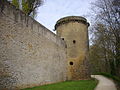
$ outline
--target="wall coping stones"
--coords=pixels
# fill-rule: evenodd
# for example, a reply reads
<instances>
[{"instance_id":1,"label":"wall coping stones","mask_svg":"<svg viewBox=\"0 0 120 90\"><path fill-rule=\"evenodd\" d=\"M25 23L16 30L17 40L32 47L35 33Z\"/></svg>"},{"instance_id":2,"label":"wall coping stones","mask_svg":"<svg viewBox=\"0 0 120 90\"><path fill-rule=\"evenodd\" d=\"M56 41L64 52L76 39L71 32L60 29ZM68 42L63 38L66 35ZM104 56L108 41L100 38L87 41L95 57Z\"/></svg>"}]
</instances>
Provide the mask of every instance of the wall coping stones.
<instances>
[{"instance_id":1,"label":"wall coping stones","mask_svg":"<svg viewBox=\"0 0 120 90\"><path fill-rule=\"evenodd\" d=\"M55 31L57 28L57 27L63 24L71 22L75 22L82 23L88 26L90 25L84 17L78 16L66 16L68 17L64 17L58 20L55 26Z\"/></svg>"}]
</instances>

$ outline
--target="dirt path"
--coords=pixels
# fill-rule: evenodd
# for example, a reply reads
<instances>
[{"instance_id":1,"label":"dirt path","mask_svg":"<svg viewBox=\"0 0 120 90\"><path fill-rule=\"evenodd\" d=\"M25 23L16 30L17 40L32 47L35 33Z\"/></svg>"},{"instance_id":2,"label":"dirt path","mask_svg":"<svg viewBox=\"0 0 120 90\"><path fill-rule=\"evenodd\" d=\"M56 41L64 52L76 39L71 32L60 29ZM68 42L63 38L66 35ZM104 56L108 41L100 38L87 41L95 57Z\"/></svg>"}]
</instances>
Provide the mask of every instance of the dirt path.
<instances>
[{"instance_id":1,"label":"dirt path","mask_svg":"<svg viewBox=\"0 0 120 90\"><path fill-rule=\"evenodd\" d=\"M94 89L97 90L117 90L117 89L113 81L101 75L92 75L90 76L96 79L100 81L99 82L96 88Z\"/></svg>"}]
</instances>

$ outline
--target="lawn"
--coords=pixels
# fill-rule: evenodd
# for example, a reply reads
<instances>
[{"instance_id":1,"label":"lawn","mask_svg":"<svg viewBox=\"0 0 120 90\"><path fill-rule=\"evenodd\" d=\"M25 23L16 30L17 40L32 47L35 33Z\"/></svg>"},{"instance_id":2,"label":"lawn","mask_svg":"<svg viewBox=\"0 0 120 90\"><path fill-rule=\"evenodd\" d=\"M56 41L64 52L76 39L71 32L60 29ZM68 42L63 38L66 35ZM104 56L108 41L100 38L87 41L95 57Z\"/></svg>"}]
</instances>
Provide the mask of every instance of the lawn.
<instances>
[{"instance_id":1,"label":"lawn","mask_svg":"<svg viewBox=\"0 0 120 90\"><path fill-rule=\"evenodd\" d=\"M31 88L23 89L24 90L94 90L95 86L96 88L97 82L98 81L92 80L80 80L78 81L69 81L63 82L52 84L40 86L35 87Z\"/></svg>"}]
</instances>

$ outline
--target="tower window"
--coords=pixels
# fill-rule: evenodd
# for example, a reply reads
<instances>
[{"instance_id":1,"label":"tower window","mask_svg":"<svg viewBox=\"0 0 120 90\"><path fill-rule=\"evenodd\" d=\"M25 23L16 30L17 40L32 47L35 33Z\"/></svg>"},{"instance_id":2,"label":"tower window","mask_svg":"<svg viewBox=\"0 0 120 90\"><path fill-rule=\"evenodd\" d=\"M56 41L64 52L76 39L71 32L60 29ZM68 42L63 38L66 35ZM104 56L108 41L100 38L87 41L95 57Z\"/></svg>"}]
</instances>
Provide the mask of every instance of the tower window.
<instances>
[{"instance_id":1,"label":"tower window","mask_svg":"<svg viewBox=\"0 0 120 90\"><path fill-rule=\"evenodd\" d=\"M73 65L73 64L72 60L69 64L72 65Z\"/></svg>"},{"instance_id":2,"label":"tower window","mask_svg":"<svg viewBox=\"0 0 120 90\"><path fill-rule=\"evenodd\" d=\"M64 38L61 39L64 40Z\"/></svg>"},{"instance_id":3,"label":"tower window","mask_svg":"<svg viewBox=\"0 0 120 90\"><path fill-rule=\"evenodd\" d=\"M65 45L65 48L67 48L67 45Z\"/></svg>"},{"instance_id":4,"label":"tower window","mask_svg":"<svg viewBox=\"0 0 120 90\"><path fill-rule=\"evenodd\" d=\"M73 40L74 45L76 42L76 40Z\"/></svg>"}]
</instances>

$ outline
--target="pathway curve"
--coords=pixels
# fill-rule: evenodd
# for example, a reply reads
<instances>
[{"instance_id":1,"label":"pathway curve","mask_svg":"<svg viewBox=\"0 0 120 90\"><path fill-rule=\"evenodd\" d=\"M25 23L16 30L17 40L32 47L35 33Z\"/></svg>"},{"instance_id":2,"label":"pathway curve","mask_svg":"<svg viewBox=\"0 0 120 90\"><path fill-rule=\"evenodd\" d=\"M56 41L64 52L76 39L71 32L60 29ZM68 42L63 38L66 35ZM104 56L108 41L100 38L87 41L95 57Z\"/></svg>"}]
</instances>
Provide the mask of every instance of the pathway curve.
<instances>
[{"instance_id":1,"label":"pathway curve","mask_svg":"<svg viewBox=\"0 0 120 90\"><path fill-rule=\"evenodd\" d=\"M94 89L97 90L117 90L114 82L111 80L101 75L91 75L91 77L96 79L100 81L99 82L96 88Z\"/></svg>"}]
</instances>

